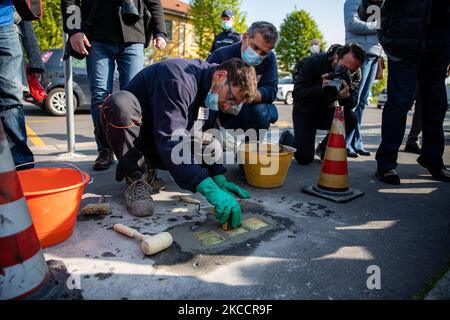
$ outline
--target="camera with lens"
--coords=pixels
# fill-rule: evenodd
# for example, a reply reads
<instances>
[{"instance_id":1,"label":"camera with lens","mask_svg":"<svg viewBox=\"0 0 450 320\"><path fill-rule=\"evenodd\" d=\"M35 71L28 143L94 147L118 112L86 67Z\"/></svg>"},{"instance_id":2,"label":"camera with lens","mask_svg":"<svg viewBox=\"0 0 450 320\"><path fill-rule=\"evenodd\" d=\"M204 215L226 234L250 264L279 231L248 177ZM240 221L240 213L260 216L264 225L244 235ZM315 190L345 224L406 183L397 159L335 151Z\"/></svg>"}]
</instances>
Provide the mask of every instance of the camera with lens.
<instances>
[{"instance_id":1,"label":"camera with lens","mask_svg":"<svg viewBox=\"0 0 450 320\"><path fill-rule=\"evenodd\" d=\"M323 84L322 89L323 93L330 97L332 99L336 99L338 94L343 88L343 80L349 85L351 84L351 80L349 72L346 67L342 65L338 65L334 71L330 72L326 78L332 82L328 82L330 83Z\"/></svg>"},{"instance_id":2,"label":"camera with lens","mask_svg":"<svg viewBox=\"0 0 450 320\"><path fill-rule=\"evenodd\" d=\"M123 20L125 24L131 25L136 23L140 18L139 12L134 3L133 0L122 0L121 7L121 12L122 20Z\"/></svg>"}]
</instances>

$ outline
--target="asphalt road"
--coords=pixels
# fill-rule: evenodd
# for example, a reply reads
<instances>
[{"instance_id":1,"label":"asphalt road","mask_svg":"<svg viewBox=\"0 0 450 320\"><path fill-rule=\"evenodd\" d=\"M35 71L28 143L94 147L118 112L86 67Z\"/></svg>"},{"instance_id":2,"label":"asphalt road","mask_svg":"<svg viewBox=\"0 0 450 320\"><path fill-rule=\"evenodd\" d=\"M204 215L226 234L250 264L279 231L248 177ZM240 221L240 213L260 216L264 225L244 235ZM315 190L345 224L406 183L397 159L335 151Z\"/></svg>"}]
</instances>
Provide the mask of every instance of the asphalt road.
<instances>
[{"instance_id":1,"label":"asphalt road","mask_svg":"<svg viewBox=\"0 0 450 320\"><path fill-rule=\"evenodd\" d=\"M124 184L114 181L114 168L103 172L95 172L91 169L96 153L89 113L76 114L77 151L85 157L66 159L94 176L94 182L86 187L81 205L94 202L103 194L112 205L112 215L97 219L87 219L79 215L72 237L60 244L44 250L45 258L64 262L70 274L80 276L83 299L408 299L421 292L425 285L450 258L450 185L432 180L425 170L415 163L416 155L400 152L398 169L402 179L402 186L389 186L378 182L373 175L376 167L374 156L349 159L349 175L351 187L365 191L364 196L346 204L338 204L304 194L300 187L316 184L322 166L317 159L309 166L299 166L293 161L283 187L269 190L249 187L234 165L228 165L228 177L252 192L251 200L241 202L245 217L256 217L268 223L267 227L206 248L196 242L195 233L200 230L218 230L218 226L206 209L199 212L176 201L178 194L189 194L178 188L166 172L161 174L167 183L167 190L153 196L156 210L155 216L139 219L130 216L126 211L123 198ZM29 141L37 160L59 160L66 149L65 118L47 117L43 111L26 106L26 122L36 135ZM143 257L137 242L114 233L111 228L114 223L124 223L150 235L168 229L174 237L174 244L166 251L151 257ZM380 141L380 124L382 111L371 106L365 112L363 131L367 148L374 153ZM291 106L278 104L280 119L273 129L290 127ZM450 166L450 114L445 121L446 135L445 164ZM379 268L380 288L367 286L374 269ZM207 204L199 194L193 195ZM323 132L316 139L321 139Z\"/></svg>"}]
</instances>

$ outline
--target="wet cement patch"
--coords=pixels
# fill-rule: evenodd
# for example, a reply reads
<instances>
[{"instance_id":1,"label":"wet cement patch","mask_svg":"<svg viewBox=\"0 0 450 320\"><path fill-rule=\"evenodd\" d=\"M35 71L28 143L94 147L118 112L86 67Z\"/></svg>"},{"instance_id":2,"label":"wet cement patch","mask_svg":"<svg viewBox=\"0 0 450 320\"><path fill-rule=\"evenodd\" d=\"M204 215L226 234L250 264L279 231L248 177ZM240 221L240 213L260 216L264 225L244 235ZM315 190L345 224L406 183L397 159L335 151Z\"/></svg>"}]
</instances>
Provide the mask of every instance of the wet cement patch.
<instances>
[{"instance_id":1,"label":"wet cement patch","mask_svg":"<svg viewBox=\"0 0 450 320\"><path fill-rule=\"evenodd\" d=\"M325 205L313 202L297 202L290 207L290 214L295 216L308 217L318 218L320 219L329 217L336 213Z\"/></svg>"},{"instance_id":2,"label":"wet cement patch","mask_svg":"<svg viewBox=\"0 0 450 320\"><path fill-rule=\"evenodd\" d=\"M111 252L105 252L100 256L105 257L116 257L116 255Z\"/></svg>"},{"instance_id":3,"label":"wet cement patch","mask_svg":"<svg viewBox=\"0 0 450 320\"><path fill-rule=\"evenodd\" d=\"M113 273L98 273L94 275L94 277L102 281L113 276Z\"/></svg>"},{"instance_id":4,"label":"wet cement patch","mask_svg":"<svg viewBox=\"0 0 450 320\"><path fill-rule=\"evenodd\" d=\"M94 221L100 221L104 220L107 216L108 215L89 215L79 214L77 217L77 222Z\"/></svg>"},{"instance_id":5,"label":"wet cement patch","mask_svg":"<svg viewBox=\"0 0 450 320\"><path fill-rule=\"evenodd\" d=\"M290 231L292 236L301 231L301 228L295 225L290 219L278 216L274 213L269 211L261 204L247 201L240 201L243 213L243 220L255 218L268 224L266 226L231 236L221 229L220 224L213 215L208 215L206 220L202 222L190 222L168 228L166 231L171 233L174 241L171 247L153 256L146 257L142 259L150 259L154 262L152 266L157 269L162 268L168 272L195 274L211 271L222 265L235 261L244 259L249 256L263 242L270 241L277 233L285 231ZM213 231L225 238L223 242L209 246L204 246L194 234L201 232Z\"/></svg>"}]
</instances>

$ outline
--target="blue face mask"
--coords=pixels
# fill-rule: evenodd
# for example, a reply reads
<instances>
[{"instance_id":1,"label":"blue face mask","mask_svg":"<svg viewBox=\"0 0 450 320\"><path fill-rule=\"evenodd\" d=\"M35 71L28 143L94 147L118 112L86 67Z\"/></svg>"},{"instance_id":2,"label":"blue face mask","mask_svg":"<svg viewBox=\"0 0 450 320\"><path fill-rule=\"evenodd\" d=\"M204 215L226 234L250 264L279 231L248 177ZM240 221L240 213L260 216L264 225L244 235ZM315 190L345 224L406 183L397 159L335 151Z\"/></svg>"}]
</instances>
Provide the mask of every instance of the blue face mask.
<instances>
[{"instance_id":1,"label":"blue face mask","mask_svg":"<svg viewBox=\"0 0 450 320\"><path fill-rule=\"evenodd\" d=\"M256 66L262 63L264 57L263 57L259 55L252 49L248 43L248 39L247 42L247 47L242 54L242 59L245 63L246 62L252 66Z\"/></svg>"},{"instance_id":2,"label":"blue face mask","mask_svg":"<svg viewBox=\"0 0 450 320\"><path fill-rule=\"evenodd\" d=\"M218 111L219 109L218 105L219 95L220 90L224 84L225 83L222 83L217 91L217 93L213 93L211 89L209 91L204 101L206 107L211 110L214 111Z\"/></svg>"},{"instance_id":3,"label":"blue face mask","mask_svg":"<svg viewBox=\"0 0 450 320\"><path fill-rule=\"evenodd\" d=\"M222 28L225 30L230 30L233 26L233 22L230 20L222 20Z\"/></svg>"}]
</instances>

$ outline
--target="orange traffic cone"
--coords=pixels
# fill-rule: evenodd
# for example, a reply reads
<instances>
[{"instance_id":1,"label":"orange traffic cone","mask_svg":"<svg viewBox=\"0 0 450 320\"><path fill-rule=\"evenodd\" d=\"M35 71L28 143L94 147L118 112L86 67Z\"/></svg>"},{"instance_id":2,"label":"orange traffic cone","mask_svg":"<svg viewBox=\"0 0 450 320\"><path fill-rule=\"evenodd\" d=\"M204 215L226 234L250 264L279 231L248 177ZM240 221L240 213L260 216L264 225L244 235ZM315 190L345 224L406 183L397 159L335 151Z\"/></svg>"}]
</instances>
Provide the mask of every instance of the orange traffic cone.
<instances>
[{"instance_id":1,"label":"orange traffic cone","mask_svg":"<svg viewBox=\"0 0 450 320\"><path fill-rule=\"evenodd\" d=\"M358 190L354 190L350 188L348 180L348 172L347 155L345 137L345 125L343 111L343 107L336 106L334 118L330 132L320 176L319 181L316 185L310 186L302 189L304 192L336 202L346 202L363 195L364 193Z\"/></svg>"},{"instance_id":2,"label":"orange traffic cone","mask_svg":"<svg viewBox=\"0 0 450 320\"><path fill-rule=\"evenodd\" d=\"M25 298L38 290L46 283L49 278L49 270L44 258L36 232L34 228L17 174L6 138L2 123L0 121L0 300Z\"/></svg>"}]
</instances>

